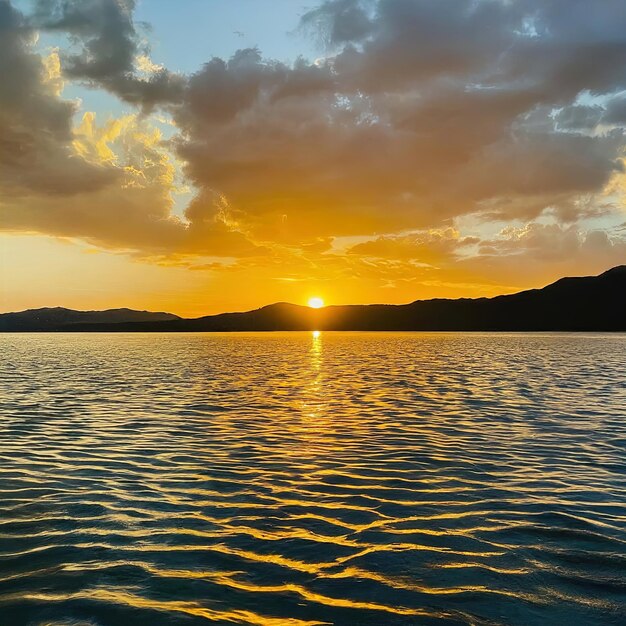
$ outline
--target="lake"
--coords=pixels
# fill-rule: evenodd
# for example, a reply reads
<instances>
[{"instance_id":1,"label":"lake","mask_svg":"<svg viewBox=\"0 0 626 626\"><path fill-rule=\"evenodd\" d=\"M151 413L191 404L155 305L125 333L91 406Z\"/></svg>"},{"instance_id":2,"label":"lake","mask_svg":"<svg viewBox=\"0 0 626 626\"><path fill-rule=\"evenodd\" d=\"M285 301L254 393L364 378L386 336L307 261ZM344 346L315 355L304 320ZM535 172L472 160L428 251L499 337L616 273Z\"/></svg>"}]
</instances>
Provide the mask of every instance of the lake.
<instances>
[{"instance_id":1,"label":"lake","mask_svg":"<svg viewBox=\"0 0 626 626\"><path fill-rule=\"evenodd\" d=\"M436 625L623 624L626 612L626 334L249 333L245 334L7 334L0 336L0 623L7 626L67 626L243 624L267 625Z\"/></svg>"}]
</instances>

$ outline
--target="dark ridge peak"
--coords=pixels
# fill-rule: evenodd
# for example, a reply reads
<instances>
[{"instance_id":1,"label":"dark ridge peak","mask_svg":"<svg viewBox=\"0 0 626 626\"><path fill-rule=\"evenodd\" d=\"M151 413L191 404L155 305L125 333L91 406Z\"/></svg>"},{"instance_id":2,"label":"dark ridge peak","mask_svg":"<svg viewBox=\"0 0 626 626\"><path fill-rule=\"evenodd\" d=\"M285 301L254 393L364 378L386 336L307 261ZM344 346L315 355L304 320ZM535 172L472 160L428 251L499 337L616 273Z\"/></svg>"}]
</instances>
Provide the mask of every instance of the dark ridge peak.
<instances>
[{"instance_id":1,"label":"dark ridge peak","mask_svg":"<svg viewBox=\"0 0 626 626\"><path fill-rule=\"evenodd\" d=\"M485 297L468 298L470 297L454 298L433 298L425 300L416 300L408 304L410 305L418 304L425 302L442 303L457 302L473 302L490 300L496 298L502 297L506 297L506 295L503 296Z\"/></svg>"},{"instance_id":2,"label":"dark ridge peak","mask_svg":"<svg viewBox=\"0 0 626 626\"><path fill-rule=\"evenodd\" d=\"M274 312L297 311L309 308L304 306L285 302L278 302L276 303L268 304L252 310L246 311L239 311L227 312L203 316L186 320L189 321L197 321L227 316L238 316L247 315L253 313L264 314Z\"/></svg>"},{"instance_id":3,"label":"dark ridge peak","mask_svg":"<svg viewBox=\"0 0 626 626\"><path fill-rule=\"evenodd\" d=\"M303 305L294 304L287 302L279 302L264 306L257 310L263 311L268 310L296 310L306 309L311 308Z\"/></svg>"},{"instance_id":4,"label":"dark ridge peak","mask_svg":"<svg viewBox=\"0 0 626 626\"><path fill-rule=\"evenodd\" d=\"M620 265L612 268L606 271L599 275L599 277L613 276L626 275L626 264Z\"/></svg>"},{"instance_id":5,"label":"dark ridge peak","mask_svg":"<svg viewBox=\"0 0 626 626\"><path fill-rule=\"evenodd\" d=\"M58 306L54 307L44 307L27 309L17 313L28 313L49 312L62 312L73 311L73 310L65 307Z\"/></svg>"},{"instance_id":6,"label":"dark ridge peak","mask_svg":"<svg viewBox=\"0 0 626 626\"><path fill-rule=\"evenodd\" d=\"M123 313L136 314L159 315L165 315L170 316L173 318L182 319L177 315L162 311L150 311L143 309L133 309L126 307L122 307L120 308L115 308L107 309L100 311L95 310L85 311L79 311L86 313Z\"/></svg>"}]
</instances>

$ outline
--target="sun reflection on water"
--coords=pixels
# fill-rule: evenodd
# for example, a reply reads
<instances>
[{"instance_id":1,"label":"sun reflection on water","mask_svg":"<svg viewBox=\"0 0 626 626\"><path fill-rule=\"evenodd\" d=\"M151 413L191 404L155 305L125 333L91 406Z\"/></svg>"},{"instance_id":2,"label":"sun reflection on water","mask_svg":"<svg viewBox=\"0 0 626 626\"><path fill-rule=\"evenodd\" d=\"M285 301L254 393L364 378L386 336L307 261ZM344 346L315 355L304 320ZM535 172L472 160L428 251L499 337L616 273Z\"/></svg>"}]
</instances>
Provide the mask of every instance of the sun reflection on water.
<instances>
[{"instance_id":1,"label":"sun reflection on water","mask_svg":"<svg viewBox=\"0 0 626 626\"><path fill-rule=\"evenodd\" d=\"M306 416L310 419L323 419L322 411L325 405L325 401L323 389L323 379L322 366L323 362L322 347L322 337L320 331L315 330L311 332L310 357L310 375L308 381L303 390L302 406L306 407L305 412Z\"/></svg>"}]
</instances>

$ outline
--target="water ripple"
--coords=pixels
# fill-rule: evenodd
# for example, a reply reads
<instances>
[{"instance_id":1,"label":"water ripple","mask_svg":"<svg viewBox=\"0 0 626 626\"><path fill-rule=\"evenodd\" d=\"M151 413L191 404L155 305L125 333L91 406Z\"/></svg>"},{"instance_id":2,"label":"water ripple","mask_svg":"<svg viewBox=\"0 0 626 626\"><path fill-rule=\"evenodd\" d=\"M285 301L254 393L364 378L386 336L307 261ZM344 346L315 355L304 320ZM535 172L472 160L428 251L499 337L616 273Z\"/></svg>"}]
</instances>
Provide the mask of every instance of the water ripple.
<instances>
[{"instance_id":1,"label":"water ripple","mask_svg":"<svg viewBox=\"0 0 626 626\"><path fill-rule=\"evenodd\" d=\"M201 624L310 625L435 625L622 624L626 604L626 335L372 333L275 333L224 335L4 335L0 382L0 621L9 626L80 626Z\"/></svg>"}]
</instances>

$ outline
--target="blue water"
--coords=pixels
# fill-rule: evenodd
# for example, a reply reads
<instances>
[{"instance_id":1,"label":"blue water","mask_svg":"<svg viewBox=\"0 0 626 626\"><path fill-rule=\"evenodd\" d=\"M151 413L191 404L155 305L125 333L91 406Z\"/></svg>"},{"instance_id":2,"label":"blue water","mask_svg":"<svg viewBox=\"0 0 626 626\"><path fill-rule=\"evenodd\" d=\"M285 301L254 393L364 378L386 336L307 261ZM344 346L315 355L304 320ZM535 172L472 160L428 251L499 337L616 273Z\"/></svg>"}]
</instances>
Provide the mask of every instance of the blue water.
<instances>
[{"instance_id":1,"label":"blue water","mask_svg":"<svg viewBox=\"0 0 626 626\"><path fill-rule=\"evenodd\" d=\"M0 336L0 625L61 626L248 624L281 626L311 624L361 625L536 624L597 625L626 623L626 335L365 333L269 334L11 334Z\"/></svg>"}]
</instances>

